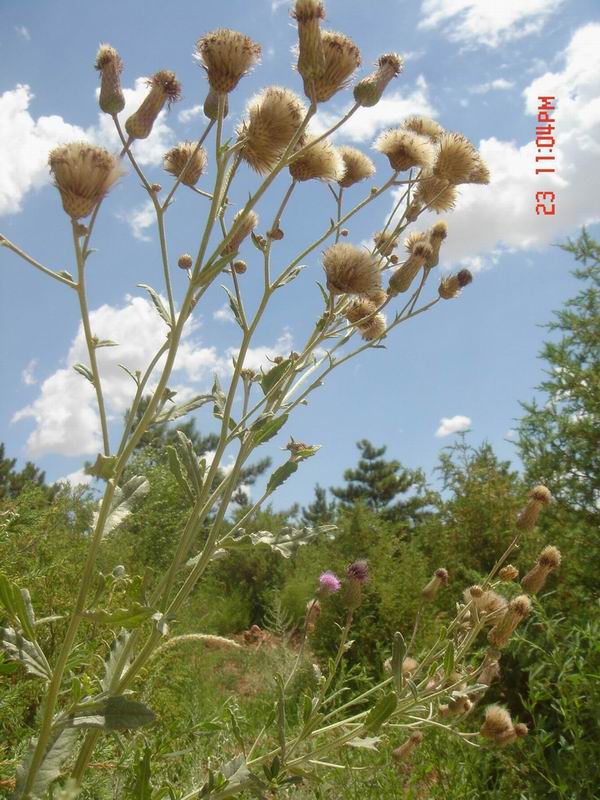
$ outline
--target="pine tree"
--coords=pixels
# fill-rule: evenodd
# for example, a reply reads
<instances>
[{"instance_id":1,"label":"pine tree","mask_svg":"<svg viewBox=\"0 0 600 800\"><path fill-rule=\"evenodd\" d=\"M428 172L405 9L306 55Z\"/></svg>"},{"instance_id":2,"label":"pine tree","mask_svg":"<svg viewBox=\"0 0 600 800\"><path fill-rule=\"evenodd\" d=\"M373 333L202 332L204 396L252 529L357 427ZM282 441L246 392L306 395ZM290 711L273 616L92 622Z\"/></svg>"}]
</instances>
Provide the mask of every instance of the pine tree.
<instances>
[{"instance_id":1,"label":"pine tree","mask_svg":"<svg viewBox=\"0 0 600 800\"><path fill-rule=\"evenodd\" d=\"M317 484L315 487L315 500L306 507L302 509L302 519L305 524L313 527L318 525L329 524L333 521L335 514L335 501L328 502L326 489Z\"/></svg>"},{"instance_id":2,"label":"pine tree","mask_svg":"<svg viewBox=\"0 0 600 800\"><path fill-rule=\"evenodd\" d=\"M20 471L15 470L16 460L5 457L5 447L4 443L0 443L0 500L17 497L20 493L26 484L31 483L41 486L45 486L45 473L41 471L31 462L27 462L24 468Z\"/></svg>"}]
</instances>

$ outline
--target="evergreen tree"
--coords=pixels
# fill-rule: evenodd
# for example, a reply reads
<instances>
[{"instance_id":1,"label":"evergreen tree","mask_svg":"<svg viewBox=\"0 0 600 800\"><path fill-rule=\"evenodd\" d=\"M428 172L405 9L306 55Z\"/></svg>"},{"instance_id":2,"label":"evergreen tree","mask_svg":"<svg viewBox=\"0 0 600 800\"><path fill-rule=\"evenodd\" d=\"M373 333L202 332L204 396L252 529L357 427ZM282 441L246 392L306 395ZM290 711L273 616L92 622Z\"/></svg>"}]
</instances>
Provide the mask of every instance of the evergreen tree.
<instances>
[{"instance_id":1,"label":"evergreen tree","mask_svg":"<svg viewBox=\"0 0 600 800\"><path fill-rule=\"evenodd\" d=\"M26 485L31 483L40 486L45 486L45 473L41 471L31 462L27 462L24 468L20 471L15 470L16 460L5 457L5 447L4 443L0 443L0 500L17 497ZM52 494L50 488L46 487L49 493Z\"/></svg>"},{"instance_id":2,"label":"evergreen tree","mask_svg":"<svg viewBox=\"0 0 600 800\"><path fill-rule=\"evenodd\" d=\"M336 506L334 501L328 502L326 489L317 484L315 487L315 498L312 503L302 509L302 519L305 525L314 527L314 526L332 523L335 515L335 510Z\"/></svg>"}]
</instances>

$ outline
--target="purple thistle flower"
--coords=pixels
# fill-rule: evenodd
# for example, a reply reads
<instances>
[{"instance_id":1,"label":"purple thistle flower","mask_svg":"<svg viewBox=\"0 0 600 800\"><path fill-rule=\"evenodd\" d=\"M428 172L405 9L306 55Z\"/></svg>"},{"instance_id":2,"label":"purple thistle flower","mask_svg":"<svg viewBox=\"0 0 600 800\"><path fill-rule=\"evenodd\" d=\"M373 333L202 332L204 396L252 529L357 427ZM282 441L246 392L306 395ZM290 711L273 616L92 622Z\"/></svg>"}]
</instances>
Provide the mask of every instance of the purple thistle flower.
<instances>
[{"instance_id":1,"label":"purple thistle flower","mask_svg":"<svg viewBox=\"0 0 600 800\"><path fill-rule=\"evenodd\" d=\"M357 560L350 565L347 569L346 574L347 579L352 580L356 580L358 583L363 584L367 582L368 578L368 565L366 560Z\"/></svg>"},{"instance_id":2,"label":"purple thistle flower","mask_svg":"<svg viewBox=\"0 0 600 800\"><path fill-rule=\"evenodd\" d=\"M319 582L319 587L322 594L331 594L336 592L341 588L341 583L337 576L331 571L326 571L320 575Z\"/></svg>"}]
</instances>

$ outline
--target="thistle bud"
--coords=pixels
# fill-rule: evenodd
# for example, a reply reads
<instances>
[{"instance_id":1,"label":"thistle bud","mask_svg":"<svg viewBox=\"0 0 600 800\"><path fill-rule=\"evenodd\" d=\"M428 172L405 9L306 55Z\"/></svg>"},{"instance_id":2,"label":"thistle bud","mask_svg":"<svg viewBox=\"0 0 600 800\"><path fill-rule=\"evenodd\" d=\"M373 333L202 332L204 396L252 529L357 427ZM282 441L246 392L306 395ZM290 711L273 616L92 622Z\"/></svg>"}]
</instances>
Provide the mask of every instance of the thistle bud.
<instances>
[{"instance_id":1,"label":"thistle bud","mask_svg":"<svg viewBox=\"0 0 600 800\"><path fill-rule=\"evenodd\" d=\"M431 247L426 241L416 243L410 256L391 276L388 289L389 295L394 295L407 291L410 287L416 276L428 257L431 253Z\"/></svg>"},{"instance_id":2,"label":"thistle bud","mask_svg":"<svg viewBox=\"0 0 600 800\"><path fill-rule=\"evenodd\" d=\"M273 240L278 241L284 239L284 231L278 226L273 228L267 232L267 237Z\"/></svg>"},{"instance_id":3,"label":"thistle bud","mask_svg":"<svg viewBox=\"0 0 600 800\"><path fill-rule=\"evenodd\" d=\"M549 505L552 499L550 491L543 485L535 486L529 493L529 499L525 507L520 513L517 519L516 524L517 529L527 532L533 530L537 523L538 518L541 511L544 507Z\"/></svg>"},{"instance_id":4,"label":"thistle bud","mask_svg":"<svg viewBox=\"0 0 600 800\"><path fill-rule=\"evenodd\" d=\"M260 59L261 47L246 35L229 29L218 29L202 36L197 42L194 57L197 62L206 71L210 87L217 93L229 93L235 88L243 76L247 74Z\"/></svg>"},{"instance_id":5,"label":"thistle bud","mask_svg":"<svg viewBox=\"0 0 600 800\"><path fill-rule=\"evenodd\" d=\"M314 86L314 99L318 102L326 102L338 91L344 88L355 70L360 66L361 60L359 48L344 34L331 31L321 31L321 42L323 50L325 63L324 69L321 74L310 79L304 79L304 87L306 96L312 100L312 90Z\"/></svg>"},{"instance_id":6,"label":"thistle bud","mask_svg":"<svg viewBox=\"0 0 600 800\"><path fill-rule=\"evenodd\" d=\"M104 197L122 173L118 159L103 148L81 142L77 142L54 148L49 155L49 166L54 179L54 183L60 193L64 210L74 221L87 217Z\"/></svg>"},{"instance_id":7,"label":"thistle bud","mask_svg":"<svg viewBox=\"0 0 600 800\"><path fill-rule=\"evenodd\" d=\"M347 237L349 234L349 230L345 228L344 228L340 230L340 236L345 237Z\"/></svg>"},{"instance_id":8,"label":"thistle bud","mask_svg":"<svg viewBox=\"0 0 600 800\"><path fill-rule=\"evenodd\" d=\"M439 264L439 257L441 245L443 241L447 236L447 223L443 219L434 224L429 232L429 241L432 251L431 256L426 259L426 266L429 268L433 268Z\"/></svg>"},{"instance_id":9,"label":"thistle bud","mask_svg":"<svg viewBox=\"0 0 600 800\"><path fill-rule=\"evenodd\" d=\"M499 650L505 648L512 634L518 625L529 613L531 604L529 599L525 594L512 599L502 617L490 631L488 635L488 640L492 646Z\"/></svg>"},{"instance_id":10,"label":"thistle bud","mask_svg":"<svg viewBox=\"0 0 600 800\"><path fill-rule=\"evenodd\" d=\"M440 587L448 585L448 572L444 568L440 568L435 571L433 576L426 586L423 588L421 593L424 600L428 602L434 599Z\"/></svg>"},{"instance_id":11,"label":"thistle bud","mask_svg":"<svg viewBox=\"0 0 600 800\"><path fill-rule=\"evenodd\" d=\"M208 119L217 121L218 117L219 99L223 95L223 110L222 114L224 120L228 115L229 109L228 97L226 94L221 95L213 89L210 88L203 106L203 112Z\"/></svg>"},{"instance_id":12,"label":"thistle bud","mask_svg":"<svg viewBox=\"0 0 600 800\"><path fill-rule=\"evenodd\" d=\"M236 274L243 274L246 272L247 268L246 262L242 260L237 260L233 262L232 267Z\"/></svg>"},{"instance_id":13,"label":"thistle bud","mask_svg":"<svg viewBox=\"0 0 600 800\"><path fill-rule=\"evenodd\" d=\"M101 74L101 83L99 99L99 106L103 112L114 115L122 111L125 105L125 101L120 82L120 77L123 67L122 61L117 51L108 44L101 44L96 57L95 67Z\"/></svg>"},{"instance_id":14,"label":"thistle bud","mask_svg":"<svg viewBox=\"0 0 600 800\"><path fill-rule=\"evenodd\" d=\"M171 149L165 154L163 163L164 169L175 177L180 178L181 182L188 186L194 186L206 168L207 162L207 157L206 150L201 146L199 147L194 143L187 141L180 143Z\"/></svg>"},{"instance_id":15,"label":"thistle bud","mask_svg":"<svg viewBox=\"0 0 600 800\"><path fill-rule=\"evenodd\" d=\"M387 156L391 166L397 172L405 171L415 167L429 169L433 164L435 153L433 146L427 138L412 132L399 128L386 131L379 136L373 148Z\"/></svg>"},{"instance_id":16,"label":"thistle bud","mask_svg":"<svg viewBox=\"0 0 600 800\"><path fill-rule=\"evenodd\" d=\"M361 106L366 107L371 107L377 104L381 98L385 89L392 79L396 77L402 72L404 65L402 57L395 53L389 53L380 57L377 63L378 69L357 83L353 92L355 101Z\"/></svg>"},{"instance_id":17,"label":"thistle bud","mask_svg":"<svg viewBox=\"0 0 600 800\"><path fill-rule=\"evenodd\" d=\"M508 582L516 580L518 578L519 572L517 568L509 564L499 570L498 575L501 581Z\"/></svg>"},{"instance_id":18,"label":"thistle bud","mask_svg":"<svg viewBox=\"0 0 600 800\"><path fill-rule=\"evenodd\" d=\"M340 187L347 188L361 181L371 177L375 174L375 167L370 158L356 148L348 146L340 146L338 150L343 160L345 168L343 176L338 182Z\"/></svg>"},{"instance_id":19,"label":"thistle bud","mask_svg":"<svg viewBox=\"0 0 600 800\"><path fill-rule=\"evenodd\" d=\"M193 260L190 254L185 253L180 256L178 260L178 267L186 270L191 268L193 264Z\"/></svg>"},{"instance_id":20,"label":"thistle bud","mask_svg":"<svg viewBox=\"0 0 600 800\"><path fill-rule=\"evenodd\" d=\"M320 22L324 19L325 15L323 4L320 0L296 0L292 15L298 25L298 55L297 70L304 80L308 81L321 77L325 70L325 57L320 28Z\"/></svg>"},{"instance_id":21,"label":"thistle bud","mask_svg":"<svg viewBox=\"0 0 600 800\"><path fill-rule=\"evenodd\" d=\"M406 760L417 746L423 741L423 734L419 731L413 731L406 742L392 751L392 756L395 762L402 762Z\"/></svg>"},{"instance_id":22,"label":"thistle bud","mask_svg":"<svg viewBox=\"0 0 600 800\"><path fill-rule=\"evenodd\" d=\"M289 173L295 181L305 181L313 179L328 181L339 181L344 175L344 162L337 148L325 139L316 141L316 136L307 140L305 151L291 162L289 166ZM316 143L311 144L312 140Z\"/></svg>"},{"instance_id":23,"label":"thistle bud","mask_svg":"<svg viewBox=\"0 0 600 800\"><path fill-rule=\"evenodd\" d=\"M534 567L525 575L521 581L521 585L523 589L531 594L537 594L544 585L549 574L561 564L561 553L555 546L547 546L542 550Z\"/></svg>"},{"instance_id":24,"label":"thistle bud","mask_svg":"<svg viewBox=\"0 0 600 800\"><path fill-rule=\"evenodd\" d=\"M327 278L327 287L332 294L364 294L369 295L381 289L381 275L376 261L366 249L357 247L348 243L338 243L331 246L324 251L323 262Z\"/></svg>"},{"instance_id":25,"label":"thistle bud","mask_svg":"<svg viewBox=\"0 0 600 800\"><path fill-rule=\"evenodd\" d=\"M226 254L232 254L237 252L244 239L251 234L258 224L258 215L253 211L249 211L245 213L241 209L234 217L232 221L231 232L231 239L222 251Z\"/></svg>"},{"instance_id":26,"label":"thistle bud","mask_svg":"<svg viewBox=\"0 0 600 800\"><path fill-rule=\"evenodd\" d=\"M173 72L163 70L156 73L147 81L150 91L136 112L126 120L125 129L131 139L146 139L150 134L155 121L165 104L169 106L181 98L181 85Z\"/></svg>"},{"instance_id":27,"label":"thistle bud","mask_svg":"<svg viewBox=\"0 0 600 800\"><path fill-rule=\"evenodd\" d=\"M448 276L442 280L438 288L439 296L443 299L452 299L456 297L460 294L460 290L472 282L472 275L470 271L466 269L462 269L457 274Z\"/></svg>"},{"instance_id":28,"label":"thistle bud","mask_svg":"<svg viewBox=\"0 0 600 800\"><path fill-rule=\"evenodd\" d=\"M368 566L366 560L359 560L354 562L347 568L346 575L346 580L344 588L344 600L347 610L352 612L360 606L362 598L362 586L368 581Z\"/></svg>"}]
</instances>

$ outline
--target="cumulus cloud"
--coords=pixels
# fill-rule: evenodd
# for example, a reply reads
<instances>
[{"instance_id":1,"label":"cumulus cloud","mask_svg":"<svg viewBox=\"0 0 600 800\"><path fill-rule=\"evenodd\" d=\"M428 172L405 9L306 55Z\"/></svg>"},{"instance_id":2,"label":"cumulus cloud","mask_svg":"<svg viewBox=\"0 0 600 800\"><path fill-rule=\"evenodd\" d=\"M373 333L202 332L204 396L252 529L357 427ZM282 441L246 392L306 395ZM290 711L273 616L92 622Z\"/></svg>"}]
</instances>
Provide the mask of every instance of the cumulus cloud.
<instances>
[{"instance_id":1,"label":"cumulus cloud","mask_svg":"<svg viewBox=\"0 0 600 800\"><path fill-rule=\"evenodd\" d=\"M479 84L478 84L469 88L469 92L475 94L484 94L496 90L502 91L511 89L515 86L514 82L501 78Z\"/></svg>"},{"instance_id":2,"label":"cumulus cloud","mask_svg":"<svg viewBox=\"0 0 600 800\"><path fill-rule=\"evenodd\" d=\"M194 105L194 106L184 109L179 112L177 117L179 122L186 124L196 117L203 113L203 105Z\"/></svg>"},{"instance_id":3,"label":"cumulus cloud","mask_svg":"<svg viewBox=\"0 0 600 800\"><path fill-rule=\"evenodd\" d=\"M371 141L378 132L384 128L399 124L407 117L414 114L435 117L436 113L429 100L427 82L423 76L419 76L415 83L415 89L410 92L397 91L386 93L376 106L369 108L361 107L340 130L335 132L331 139L337 138L356 142ZM319 111L315 117L311 129L317 134L321 134L336 123L342 115L348 111L351 106L336 112L326 111Z\"/></svg>"},{"instance_id":4,"label":"cumulus cloud","mask_svg":"<svg viewBox=\"0 0 600 800\"><path fill-rule=\"evenodd\" d=\"M452 434L468 430L471 426L471 420L469 417L461 415L456 415L452 417L443 417L435 434L436 437L441 438L446 437Z\"/></svg>"},{"instance_id":5,"label":"cumulus cloud","mask_svg":"<svg viewBox=\"0 0 600 800\"><path fill-rule=\"evenodd\" d=\"M288 356L292 350L293 346L293 339L290 331L285 330L278 338L273 346L259 346L248 349L244 362L245 367L258 371L261 369L268 370L272 365L273 360L278 356ZM238 348L228 348L227 353L228 361L231 362L231 359L237 357L238 352Z\"/></svg>"},{"instance_id":6,"label":"cumulus cloud","mask_svg":"<svg viewBox=\"0 0 600 800\"><path fill-rule=\"evenodd\" d=\"M147 235L146 231L155 224L156 220L154 206L151 200L147 200L142 204L133 208L126 213L118 213L117 217L128 224L134 237L139 240L147 242L151 241L151 237Z\"/></svg>"},{"instance_id":7,"label":"cumulus cloud","mask_svg":"<svg viewBox=\"0 0 600 800\"><path fill-rule=\"evenodd\" d=\"M34 117L29 109L34 97L29 85L19 85L0 94L0 215L17 213L21 210L24 197L28 192L51 182L47 165L48 153L54 147L74 140L95 142L113 150L120 149L120 142L110 115L99 113L97 124L85 128L70 123L58 115ZM161 163L163 154L173 143L174 133L167 123L166 110L159 114L149 138L135 142L133 146L137 158L142 165ZM124 118L136 110L148 91L144 78L137 78L134 88L124 88L125 103Z\"/></svg>"},{"instance_id":8,"label":"cumulus cloud","mask_svg":"<svg viewBox=\"0 0 600 800\"><path fill-rule=\"evenodd\" d=\"M450 40L459 42L469 46L485 45L491 47L497 47L502 44L541 31L549 17L559 9L565 0L504 0L497 2L490 0L423 0L421 7L421 20L418 26L423 29L440 28Z\"/></svg>"},{"instance_id":9,"label":"cumulus cloud","mask_svg":"<svg viewBox=\"0 0 600 800\"><path fill-rule=\"evenodd\" d=\"M66 476L60 478L55 481L56 484L61 483L68 483L73 488L80 486L88 486L92 481L92 476L86 474L82 468L66 475Z\"/></svg>"},{"instance_id":10,"label":"cumulus cloud","mask_svg":"<svg viewBox=\"0 0 600 800\"><path fill-rule=\"evenodd\" d=\"M533 141L523 145L493 137L480 142L480 150L491 171L492 179L489 186L462 186L456 209L448 215L449 233L443 251L445 265L461 263L477 269L495 262L503 252L543 248L583 225L600 220L597 192L600 176L600 23L591 23L577 29L562 56L563 69L538 76L524 91L525 111L530 117L532 138L535 134L538 96L553 96L557 97L556 122L556 173L535 175L537 149ZM556 192L556 214L552 216L536 215L536 194L539 190ZM426 213L422 219L428 225L438 217Z\"/></svg>"},{"instance_id":11,"label":"cumulus cloud","mask_svg":"<svg viewBox=\"0 0 600 800\"><path fill-rule=\"evenodd\" d=\"M216 321L231 323L235 322L235 318L231 309L228 303L226 303L215 311L213 313L213 319L218 320Z\"/></svg>"},{"instance_id":12,"label":"cumulus cloud","mask_svg":"<svg viewBox=\"0 0 600 800\"><path fill-rule=\"evenodd\" d=\"M34 374L35 369L37 365L37 359L31 359L23 370L21 374L22 382L26 385L33 385L37 383L37 379Z\"/></svg>"}]
</instances>

